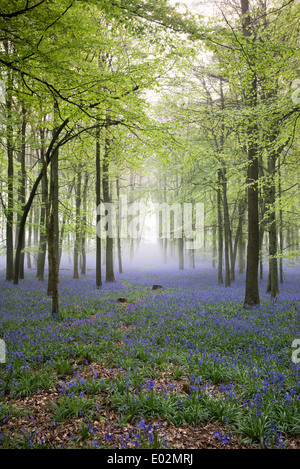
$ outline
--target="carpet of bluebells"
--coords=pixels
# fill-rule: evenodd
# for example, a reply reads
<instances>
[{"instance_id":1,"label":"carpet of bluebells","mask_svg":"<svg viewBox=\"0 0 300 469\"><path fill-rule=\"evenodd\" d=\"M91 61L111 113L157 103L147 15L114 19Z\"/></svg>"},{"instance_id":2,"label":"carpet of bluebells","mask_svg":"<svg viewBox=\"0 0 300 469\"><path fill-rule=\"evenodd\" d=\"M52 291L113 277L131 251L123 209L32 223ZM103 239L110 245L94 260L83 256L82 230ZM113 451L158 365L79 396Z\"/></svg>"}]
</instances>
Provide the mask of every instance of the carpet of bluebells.
<instances>
[{"instance_id":1,"label":"carpet of bluebells","mask_svg":"<svg viewBox=\"0 0 300 469\"><path fill-rule=\"evenodd\" d=\"M51 298L47 297L47 282L38 282L33 271L26 271L26 278L17 285L5 282L5 270L0 270L0 337L6 343L6 364L0 364L0 448L50 447L49 434L42 433L37 425L30 434L25 426L16 429L17 416L23 422L37 418L39 408L34 414L19 403L43 391L55 392L43 411L49 420L49 428L77 419L80 433L68 435L61 445L100 448L165 448L169 437L159 428L159 422L166 421L178 428L188 424L198 429L207 422L219 424L214 434L221 446L228 447L236 436L242 444L264 448L287 448L289 439L300 436L300 365L292 357L292 342L300 337L299 266L285 266L284 282L275 302L266 292L266 280L260 280L260 306L243 308L245 276L241 273L231 287L217 286L217 271L205 264L180 271L173 265L158 269L150 266L143 269L128 267L122 275L116 273L116 283L104 283L101 289L96 288L94 270L76 280L68 270L61 271L59 285L61 318L55 322L51 317ZM101 418L107 409L117 415L117 424ZM153 291L152 284L160 284L163 288ZM100 365L106 367L107 374L100 373Z\"/></svg>"}]
</instances>

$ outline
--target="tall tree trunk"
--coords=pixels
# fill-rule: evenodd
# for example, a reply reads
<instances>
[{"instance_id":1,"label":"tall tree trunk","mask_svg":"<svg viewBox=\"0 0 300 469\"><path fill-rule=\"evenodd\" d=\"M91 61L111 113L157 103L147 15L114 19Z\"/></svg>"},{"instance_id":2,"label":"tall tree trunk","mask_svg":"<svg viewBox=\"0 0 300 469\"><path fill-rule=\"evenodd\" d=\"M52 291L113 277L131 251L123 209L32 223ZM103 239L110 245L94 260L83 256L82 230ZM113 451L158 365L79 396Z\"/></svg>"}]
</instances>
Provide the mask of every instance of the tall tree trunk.
<instances>
[{"instance_id":1,"label":"tall tree trunk","mask_svg":"<svg viewBox=\"0 0 300 469\"><path fill-rule=\"evenodd\" d=\"M54 239L56 259L57 269L57 279L59 282L59 266L58 262L59 256L59 150L57 149L55 154L51 163L51 181L53 179L53 183L51 182L51 186L53 190L53 195L50 203L55 203L55 207L52 207L53 218L54 230ZM55 112L57 112L57 105L55 105Z\"/></svg>"},{"instance_id":2,"label":"tall tree trunk","mask_svg":"<svg viewBox=\"0 0 300 469\"><path fill-rule=\"evenodd\" d=\"M265 233L267 232L267 228L268 218L266 212L266 200L268 197L265 190L263 190L260 196L261 200L260 209L260 214L259 235L259 252L260 274L260 279L263 279L263 263L264 247ZM260 161L260 166L262 166L264 162ZM263 173L261 171L261 177L264 177Z\"/></svg>"},{"instance_id":3,"label":"tall tree trunk","mask_svg":"<svg viewBox=\"0 0 300 469\"><path fill-rule=\"evenodd\" d=\"M58 148L56 148L52 158L50 170L50 205L50 212L48 215L48 224L47 228L48 238L48 252L49 264L48 287L48 295L52 297L52 317L55 319L59 317L59 294L58 290L59 274L58 259L59 261L59 235L58 212L58 161L59 153ZM54 107L54 119L56 119L58 111L58 106L56 101ZM55 128L54 134L58 131Z\"/></svg>"},{"instance_id":4,"label":"tall tree trunk","mask_svg":"<svg viewBox=\"0 0 300 469\"><path fill-rule=\"evenodd\" d=\"M45 206L44 208L45 200L43 196L43 206L42 204L40 215L40 233L39 246L37 264L37 276L38 280L42 281L44 280L45 268L46 255L47 247L46 229L45 223L46 219L45 214ZM42 181L42 191L43 189L44 184Z\"/></svg>"},{"instance_id":5,"label":"tall tree trunk","mask_svg":"<svg viewBox=\"0 0 300 469\"><path fill-rule=\"evenodd\" d=\"M268 212L269 214L268 219L269 241L269 280L267 288L267 292L271 292L271 297L275 298L279 292L278 276L277 253L277 231L276 220L275 203L276 195L275 182L276 160L276 153L272 151L268 156L269 187L268 208Z\"/></svg>"},{"instance_id":6,"label":"tall tree trunk","mask_svg":"<svg viewBox=\"0 0 300 469\"><path fill-rule=\"evenodd\" d=\"M243 233L242 233L239 239L238 248L238 258L239 274L241 274L244 272L245 264L245 243L243 239Z\"/></svg>"},{"instance_id":7,"label":"tall tree trunk","mask_svg":"<svg viewBox=\"0 0 300 469\"><path fill-rule=\"evenodd\" d=\"M62 220L59 238L59 250L58 267L59 267L61 262L63 250L63 245L66 225L68 222L70 218L70 216L67 211L64 211ZM75 185L75 177L74 177L72 182L68 187L68 197L70 198L74 187Z\"/></svg>"},{"instance_id":8,"label":"tall tree trunk","mask_svg":"<svg viewBox=\"0 0 300 469\"><path fill-rule=\"evenodd\" d=\"M128 202L129 208L134 202L132 195L133 190L134 192L135 186L135 178L133 173L131 169L130 171L130 180L129 184L130 188L129 200ZM132 263L134 258L135 252L134 238L132 237L130 237L129 242L129 252L130 262ZM133 218L133 215L130 214L128 217L128 223L131 223ZM159 238L159 242L161 241Z\"/></svg>"},{"instance_id":9,"label":"tall tree trunk","mask_svg":"<svg viewBox=\"0 0 300 469\"><path fill-rule=\"evenodd\" d=\"M6 98L6 132L7 154L8 167L7 168L7 184L8 188L7 203L7 208L6 213L7 217L6 224L6 280L8 281L13 280L14 274L14 267L13 262L14 250L13 241L14 201L13 197L14 185L13 181L14 177L13 147L13 132L12 109L12 102L13 82L12 71L8 69L7 75Z\"/></svg>"},{"instance_id":10,"label":"tall tree trunk","mask_svg":"<svg viewBox=\"0 0 300 469\"><path fill-rule=\"evenodd\" d=\"M218 170L218 178L217 197L217 201L218 223L218 282L219 284L223 284L222 262L223 262L223 227L222 210L221 191L222 177L221 170Z\"/></svg>"},{"instance_id":11,"label":"tall tree trunk","mask_svg":"<svg viewBox=\"0 0 300 469\"><path fill-rule=\"evenodd\" d=\"M163 240L163 261L166 265L167 261L167 252L168 240L166 234ZM164 203L167 203L167 187L166 176L164 176L163 181L163 197Z\"/></svg>"},{"instance_id":12,"label":"tall tree trunk","mask_svg":"<svg viewBox=\"0 0 300 469\"><path fill-rule=\"evenodd\" d=\"M184 243L183 234L182 236L178 238L178 254L179 270L184 270Z\"/></svg>"},{"instance_id":13,"label":"tall tree trunk","mask_svg":"<svg viewBox=\"0 0 300 469\"><path fill-rule=\"evenodd\" d=\"M75 232L74 255L74 263L73 278L78 279L79 277L79 269L78 262L80 249L81 239L81 222L80 218L81 200L81 180L82 176L80 167L78 164L77 170L77 174L76 195L76 213Z\"/></svg>"},{"instance_id":14,"label":"tall tree trunk","mask_svg":"<svg viewBox=\"0 0 300 469\"><path fill-rule=\"evenodd\" d=\"M231 283L230 272L230 264L229 260L230 250L230 224L228 208L227 195L227 183L226 168L223 162L222 177L222 187L223 191L222 196L223 201L224 221L224 234L225 268L225 287L229 287Z\"/></svg>"},{"instance_id":15,"label":"tall tree trunk","mask_svg":"<svg viewBox=\"0 0 300 469\"><path fill-rule=\"evenodd\" d=\"M58 271L57 252L55 240L55 199L53 205L51 202L51 209L50 218L47 231L48 235L48 239L49 265L49 269L51 269L51 274L48 281L52 282L48 288L48 292L51 292L52 300L52 316L55 320L59 315L59 304L58 281Z\"/></svg>"},{"instance_id":16,"label":"tall tree trunk","mask_svg":"<svg viewBox=\"0 0 300 469\"><path fill-rule=\"evenodd\" d=\"M238 240L238 244L237 248L238 252L238 265L239 269L238 271L240 275L244 272L245 264L245 251L244 230L244 221L247 202L246 201L246 195L245 193L245 198L243 198L243 202L241 201L239 205L239 219L238 223L240 224L240 235Z\"/></svg>"},{"instance_id":17,"label":"tall tree trunk","mask_svg":"<svg viewBox=\"0 0 300 469\"><path fill-rule=\"evenodd\" d=\"M107 210L108 224L107 222L106 249L106 282L115 282L114 270L113 259L113 237L109 233L108 227L111 222L109 219L111 212ZM104 203L110 203L111 201L110 197L109 182L109 168L110 146L110 141L108 136L106 134L105 141L105 154L103 160L103 175L102 179L103 193L103 199Z\"/></svg>"},{"instance_id":18,"label":"tall tree trunk","mask_svg":"<svg viewBox=\"0 0 300 469\"><path fill-rule=\"evenodd\" d=\"M119 273L123 273L122 257L120 233L121 227L120 225L122 221L122 216L121 209L119 201L120 195L119 179L117 176L116 181L116 189L118 202L119 210L118 214L117 233L117 245L118 257L118 261Z\"/></svg>"},{"instance_id":19,"label":"tall tree trunk","mask_svg":"<svg viewBox=\"0 0 300 469\"><path fill-rule=\"evenodd\" d=\"M189 262L190 260L189 266L194 269L195 267L195 250L193 249L189 249Z\"/></svg>"},{"instance_id":20,"label":"tall tree trunk","mask_svg":"<svg viewBox=\"0 0 300 469\"><path fill-rule=\"evenodd\" d=\"M238 223L235 236L233 250L232 248L231 263L231 278L235 280L235 267L238 249L238 247L240 243L240 238L242 238L243 216L244 218L245 205L244 200L240 200L239 202L238 209Z\"/></svg>"},{"instance_id":21,"label":"tall tree trunk","mask_svg":"<svg viewBox=\"0 0 300 469\"><path fill-rule=\"evenodd\" d=\"M23 211L26 198L26 110L23 104L22 106L22 113L21 136L21 149L20 160L21 166L20 177L21 175L20 182L19 201ZM25 239L25 231L23 234L22 240L19 273L19 278L24 279L24 263L25 255L24 257ZM21 221L21 215L18 215L18 228L19 230L19 225ZM16 235L16 239L18 238Z\"/></svg>"},{"instance_id":22,"label":"tall tree trunk","mask_svg":"<svg viewBox=\"0 0 300 469\"><path fill-rule=\"evenodd\" d=\"M32 245L32 211L30 211L29 219L28 236L27 244L28 248L27 257L27 268L30 269L32 268L31 256L30 249ZM18 232L20 238L21 223L20 222L19 234ZM21 239L20 248L21 250L22 245L22 241ZM25 227L24 229L24 235L25 233ZM20 253L20 259L21 257L21 251Z\"/></svg>"},{"instance_id":23,"label":"tall tree trunk","mask_svg":"<svg viewBox=\"0 0 300 469\"><path fill-rule=\"evenodd\" d=\"M214 223L212 230L212 268L215 268L216 266L217 248L216 238L217 236L217 229L215 224Z\"/></svg>"},{"instance_id":24,"label":"tall tree trunk","mask_svg":"<svg viewBox=\"0 0 300 469\"><path fill-rule=\"evenodd\" d=\"M250 70L251 76L251 83L249 88L246 93L247 103L251 111L250 121L248 127L248 142L247 154L248 158L247 175L247 179L248 187L247 191L248 197L248 234L247 255L246 284L244 306L252 305L256 305L260 303L259 295L258 282L259 248L259 227L258 204L258 157L257 140L258 132L257 125L253 112L257 105L257 81L255 71ZM254 42L251 39L249 7L249 0L241 0L242 13L243 17L243 34L250 42L251 46L254 46Z\"/></svg>"},{"instance_id":25,"label":"tall tree trunk","mask_svg":"<svg viewBox=\"0 0 300 469\"><path fill-rule=\"evenodd\" d=\"M260 303L259 297L258 282L259 249L259 229L258 206L258 192L257 188L258 178L258 167L257 152L254 141L249 142L248 157L248 234L247 257L246 282L246 288L244 304L247 305L256 305ZM253 133L255 135L255 129Z\"/></svg>"},{"instance_id":26,"label":"tall tree trunk","mask_svg":"<svg viewBox=\"0 0 300 469\"><path fill-rule=\"evenodd\" d=\"M51 168L50 195L50 200L48 206L48 219L47 230L49 265L48 288L48 295L52 297L52 318L58 318L59 314L59 304L58 281L58 262L57 239L57 225L56 220L57 214L56 212L57 208L56 193L57 195L56 185L57 179L53 173L55 173L57 166L55 159L58 157L58 153L56 152L53 162L53 168ZM49 210L49 204L51 208Z\"/></svg>"},{"instance_id":27,"label":"tall tree trunk","mask_svg":"<svg viewBox=\"0 0 300 469\"><path fill-rule=\"evenodd\" d=\"M33 255L34 263L35 267L37 267L37 257L35 253L38 246L39 236L39 222L40 216L38 203L36 203L33 208L34 208L33 213L33 241L34 251Z\"/></svg>"},{"instance_id":28,"label":"tall tree trunk","mask_svg":"<svg viewBox=\"0 0 300 469\"><path fill-rule=\"evenodd\" d=\"M262 227L260 230L260 243L259 254L260 278L262 281L263 277L263 257L264 239L264 230Z\"/></svg>"},{"instance_id":29,"label":"tall tree trunk","mask_svg":"<svg viewBox=\"0 0 300 469\"><path fill-rule=\"evenodd\" d=\"M101 171L100 138L100 124L96 129L96 206L97 214L96 218L97 226L99 226L101 219L100 211L101 197ZM102 278L101 255L101 233L97 230L96 243L96 285L99 289L102 285Z\"/></svg>"},{"instance_id":30,"label":"tall tree trunk","mask_svg":"<svg viewBox=\"0 0 300 469\"><path fill-rule=\"evenodd\" d=\"M230 226L229 212L228 208L227 193L227 176L226 165L222 153L224 150L225 128L224 123L224 118L222 113L221 133L220 138L220 147L221 157L220 157L222 168L221 167L222 183L222 199L223 203L224 223L224 244L225 266L225 287L229 287L231 283L230 272L230 265L229 258L232 247L230 248L231 241ZM221 109L223 113L225 107L225 103L223 89L223 80L221 76L220 81L220 91Z\"/></svg>"},{"instance_id":31,"label":"tall tree trunk","mask_svg":"<svg viewBox=\"0 0 300 469\"><path fill-rule=\"evenodd\" d=\"M81 246L81 254L82 258L81 265L81 274L84 275L86 274L86 233L87 217L86 212L87 214L87 195L88 187L89 175L87 171L85 173L85 177L83 191L83 208L82 206L83 211L82 224Z\"/></svg>"},{"instance_id":32,"label":"tall tree trunk","mask_svg":"<svg viewBox=\"0 0 300 469\"><path fill-rule=\"evenodd\" d=\"M279 159L278 168L278 197L280 201L279 218L279 249L280 255L279 262L280 282L282 285L283 281L283 257L282 259L283 253L283 214L281 206L281 176L280 165L280 161Z\"/></svg>"},{"instance_id":33,"label":"tall tree trunk","mask_svg":"<svg viewBox=\"0 0 300 469\"><path fill-rule=\"evenodd\" d=\"M42 203L40 213L40 234L38 255L37 266L37 277L40 281L44 281L44 274L46 255L47 244L46 229L46 208L45 206L47 195L45 192L46 190L45 180L45 176L43 176L41 182L42 199ZM40 129L41 151L41 158L42 166L45 167L45 144L44 140L45 138L45 134L44 129Z\"/></svg>"}]
</instances>

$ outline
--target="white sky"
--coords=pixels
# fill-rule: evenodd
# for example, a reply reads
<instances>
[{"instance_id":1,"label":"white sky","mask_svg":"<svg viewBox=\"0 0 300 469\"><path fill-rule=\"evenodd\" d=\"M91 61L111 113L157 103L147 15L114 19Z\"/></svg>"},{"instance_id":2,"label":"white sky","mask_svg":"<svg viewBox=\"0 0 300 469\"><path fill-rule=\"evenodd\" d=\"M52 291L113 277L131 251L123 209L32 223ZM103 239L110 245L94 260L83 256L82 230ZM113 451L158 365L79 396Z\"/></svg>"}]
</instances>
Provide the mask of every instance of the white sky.
<instances>
[{"instance_id":1,"label":"white sky","mask_svg":"<svg viewBox=\"0 0 300 469\"><path fill-rule=\"evenodd\" d=\"M192 13L198 13L204 16L213 16L213 15L216 11L217 6L216 8L215 1L213 0L169 0L169 1L171 5L175 5L176 3L180 3L186 5Z\"/></svg>"}]
</instances>

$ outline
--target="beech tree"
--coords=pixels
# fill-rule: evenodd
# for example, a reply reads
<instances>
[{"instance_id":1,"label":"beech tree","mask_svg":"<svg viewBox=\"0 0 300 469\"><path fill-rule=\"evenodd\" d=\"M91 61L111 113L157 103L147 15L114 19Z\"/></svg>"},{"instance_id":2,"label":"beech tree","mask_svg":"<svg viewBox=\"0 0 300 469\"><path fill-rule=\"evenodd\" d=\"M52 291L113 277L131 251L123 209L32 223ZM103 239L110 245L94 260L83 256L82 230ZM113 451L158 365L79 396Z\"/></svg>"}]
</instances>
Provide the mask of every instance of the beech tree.
<instances>
[{"instance_id":1,"label":"beech tree","mask_svg":"<svg viewBox=\"0 0 300 469\"><path fill-rule=\"evenodd\" d=\"M201 253L204 261L210 248L215 266L218 259L216 281L228 288L235 279L237 259L241 275L245 267L244 253L247 245L246 279L244 306L259 304L258 269L266 258L269 266L269 284L267 288L274 300L279 292L279 282L283 281L283 258L297 255L299 234L294 215L298 213L297 166L299 104L295 98L294 82L298 72L289 63L299 63L299 52L295 46L298 36L299 5L295 2L228 1L220 2L219 16L208 22L182 8L171 7L167 1L150 0L140 5L136 0L75 2L22 2L17 0L8 4L2 1L0 19L1 30L0 73L6 93L1 104L3 122L0 131L2 226L5 219L6 280L18 283L24 276L24 256L26 252L37 268L37 277L43 281L48 249L48 294L52 296L52 315L59 318L59 267L64 249L73 257L73 277L85 275L88 243L96 243L96 287L102 287L102 263L105 258L106 281L114 282L114 250L118 254L119 272L123 272L120 226L116 242L107 236L101 240L96 233L101 214L95 212L101 203L116 201L124 190L129 196L129 203L146 196L164 203L202 202L205 206L205 242L201 251L189 250L189 266L196 268L196 255ZM171 239L161 239L163 263L173 256L176 242L179 270L187 267L185 238L175 239L172 225ZM139 247L139 240L129 242L131 255ZM151 170L156 177L145 174Z\"/></svg>"}]
</instances>

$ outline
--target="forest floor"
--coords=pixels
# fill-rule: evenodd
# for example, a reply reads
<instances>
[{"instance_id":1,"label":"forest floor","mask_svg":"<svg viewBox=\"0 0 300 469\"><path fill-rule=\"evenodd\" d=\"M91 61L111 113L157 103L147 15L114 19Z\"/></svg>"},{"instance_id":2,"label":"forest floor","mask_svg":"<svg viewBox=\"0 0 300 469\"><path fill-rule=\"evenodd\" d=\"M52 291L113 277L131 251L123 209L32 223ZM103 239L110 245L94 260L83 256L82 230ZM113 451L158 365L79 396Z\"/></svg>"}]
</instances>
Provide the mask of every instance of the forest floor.
<instances>
[{"instance_id":1,"label":"forest floor","mask_svg":"<svg viewBox=\"0 0 300 469\"><path fill-rule=\"evenodd\" d=\"M292 341L300 336L299 323L299 267L286 266L284 283L275 302L265 292L265 280L260 281L261 305L253 308L243 308L245 276L241 274L229 288L216 285L216 271L206 263L195 269L178 270L171 265L157 271L154 267L129 268L112 284L105 283L101 289L96 289L94 272L73 280L71 271L61 270L59 287L61 318L56 322L51 319L51 300L46 293L47 282L38 282L33 271L26 271L26 279L15 285L5 282L4 271L0 271L0 336L6 343L6 363L0 364L0 448L121 448L217 449L275 448L300 449L300 365L292 360ZM151 290L154 284L162 285L158 290Z\"/></svg>"}]
</instances>

